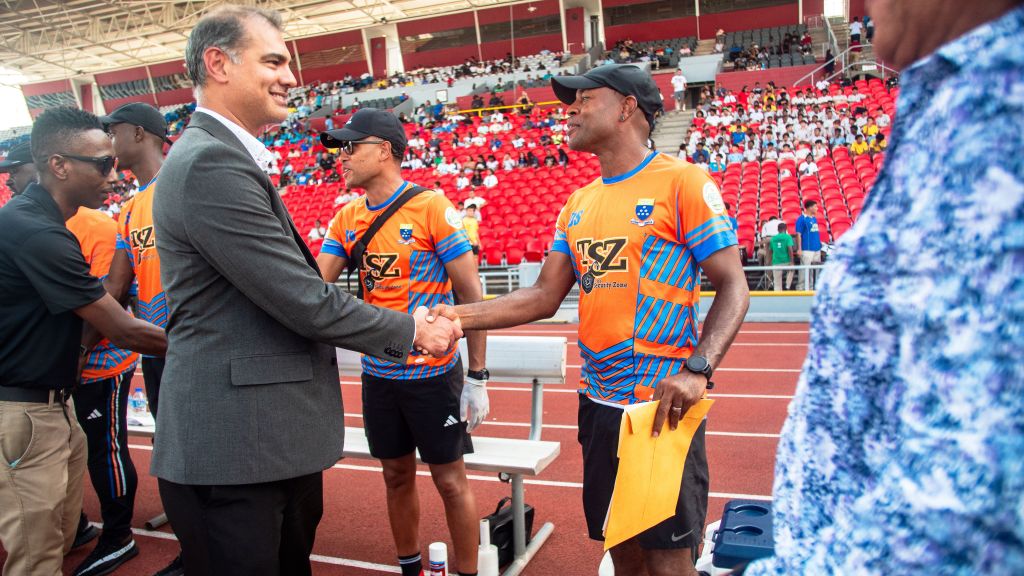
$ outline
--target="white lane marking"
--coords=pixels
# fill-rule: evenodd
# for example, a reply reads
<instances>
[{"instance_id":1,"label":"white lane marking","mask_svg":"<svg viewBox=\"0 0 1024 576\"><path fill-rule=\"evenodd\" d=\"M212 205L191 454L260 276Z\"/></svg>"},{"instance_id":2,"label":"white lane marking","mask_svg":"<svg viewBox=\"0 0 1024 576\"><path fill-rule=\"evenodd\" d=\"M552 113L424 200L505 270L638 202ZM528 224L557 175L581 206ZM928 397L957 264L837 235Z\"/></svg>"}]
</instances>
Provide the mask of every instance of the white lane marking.
<instances>
[{"instance_id":1,"label":"white lane marking","mask_svg":"<svg viewBox=\"0 0 1024 576\"><path fill-rule=\"evenodd\" d=\"M716 431L706 431L706 435L715 436L741 437L758 438L778 438L780 434L762 433L734 432ZM483 421L481 426L490 426L526 428L531 428L531 423L519 422ZM542 424L542 429L567 430L574 431L578 430L578 425L560 424ZM346 417L362 419L362 415L355 413L345 413Z\"/></svg>"},{"instance_id":2,"label":"white lane marking","mask_svg":"<svg viewBox=\"0 0 1024 576\"><path fill-rule=\"evenodd\" d=\"M515 328L511 329L504 329L491 331L497 334L508 335L516 335L520 334L531 335L574 335L578 334L578 329L558 330L546 330L518 329ZM743 330L741 329L738 334L809 334L809 330Z\"/></svg>"},{"instance_id":3,"label":"white lane marking","mask_svg":"<svg viewBox=\"0 0 1024 576\"><path fill-rule=\"evenodd\" d=\"M375 563L316 554L310 554L310 560L316 562L335 565L345 566L386 573L390 573L401 574L401 568ZM176 534L159 531L152 531L136 528L132 528L132 533L138 536L143 536L173 541L178 541ZM102 523L92 522L90 523L98 528L102 528Z\"/></svg>"}]
</instances>

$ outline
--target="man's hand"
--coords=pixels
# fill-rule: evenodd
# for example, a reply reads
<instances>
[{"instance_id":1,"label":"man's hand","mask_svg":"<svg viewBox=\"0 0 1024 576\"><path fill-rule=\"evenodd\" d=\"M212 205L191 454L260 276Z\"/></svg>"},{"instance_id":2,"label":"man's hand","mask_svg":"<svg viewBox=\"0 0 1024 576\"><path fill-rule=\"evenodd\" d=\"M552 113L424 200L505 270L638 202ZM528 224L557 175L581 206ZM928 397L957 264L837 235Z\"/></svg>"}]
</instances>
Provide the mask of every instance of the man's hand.
<instances>
[{"instance_id":1,"label":"man's hand","mask_svg":"<svg viewBox=\"0 0 1024 576\"><path fill-rule=\"evenodd\" d=\"M460 403L460 419L468 423L468 429L470 433L484 421L489 411L489 400L486 389L487 380L479 380L466 375Z\"/></svg>"},{"instance_id":2,"label":"man's hand","mask_svg":"<svg viewBox=\"0 0 1024 576\"><path fill-rule=\"evenodd\" d=\"M416 324L416 334L414 344L414 348L422 353L429 354L435 357L441 357L448 353L463 335L462 331L460 326L446 317L438 317L432 322L427 322L428 308L421 306L416 309L413 314Z\"/></svg>"},{"instance_id":3,"label":"man's hand","mask_svg":"<svg viewBox=\"0 0 1024 576\"><path fill-rule=\"evenodd\" d=\"M653 399L661 401L655 416L652 433L652 437L658 437L667 417L670 430L675 430L684 413L704 396L707 386L707 379L702 375L686 371L663 379L657 385Z\"/></svg>"},{"instance_id":4,"label":"man's hand","mask_svg":"<svg viewBox=\"0 0 1024 576\"><path fill-rule=\"evenodd\" d=\"M441 303L435 305L429 309L426 319L429 322L434 322L436 318L442 317L450 320L461 328L461 322L454 306Z\"/></svg>"}]
</instances>

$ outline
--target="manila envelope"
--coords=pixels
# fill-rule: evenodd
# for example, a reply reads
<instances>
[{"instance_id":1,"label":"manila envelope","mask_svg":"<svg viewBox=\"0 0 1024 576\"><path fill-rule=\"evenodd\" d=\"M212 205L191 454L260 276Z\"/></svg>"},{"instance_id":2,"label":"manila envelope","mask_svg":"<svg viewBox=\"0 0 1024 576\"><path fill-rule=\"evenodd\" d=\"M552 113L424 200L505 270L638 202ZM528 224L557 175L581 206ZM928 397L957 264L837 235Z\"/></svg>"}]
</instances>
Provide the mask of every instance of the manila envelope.
<instances>
[{"instance_id":1,"label":"manila envelope","mask_svg":"<svg viewBox=\"0 0 1024 576\"><path fill-rule=\"evenodd\" d=\"M669 430L667 419L658 438L651 437L654 419L660 401L637 404L624 410L621 422L618 451L619 465L611 502L605 525L605 551L623 542L675 515L686 456L693 437L714 401L703 398L683 415L676 430Z\"/></svg>"}]
</instances>

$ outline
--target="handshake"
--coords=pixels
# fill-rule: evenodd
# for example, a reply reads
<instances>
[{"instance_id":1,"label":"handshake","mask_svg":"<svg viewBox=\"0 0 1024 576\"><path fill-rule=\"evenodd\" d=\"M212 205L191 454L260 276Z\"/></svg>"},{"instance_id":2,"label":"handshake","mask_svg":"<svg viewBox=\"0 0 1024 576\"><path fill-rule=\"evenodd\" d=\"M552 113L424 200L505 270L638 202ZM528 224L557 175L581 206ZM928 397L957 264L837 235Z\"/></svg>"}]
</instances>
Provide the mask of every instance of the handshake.
<instances>
[{"instance_id":1,"label":"handshake","mask_svg":"<svg viewBox=\"0 0 1024 576\"><path fill-rule=\"evenodd\" d=\"M438 305L428 310L425 306L418 307L413 314L416 330L413 346L416 351L436 357L442 357L453 349L464 335L459 318L454 307L445 305Z\"/></svg>"}]
</instances>

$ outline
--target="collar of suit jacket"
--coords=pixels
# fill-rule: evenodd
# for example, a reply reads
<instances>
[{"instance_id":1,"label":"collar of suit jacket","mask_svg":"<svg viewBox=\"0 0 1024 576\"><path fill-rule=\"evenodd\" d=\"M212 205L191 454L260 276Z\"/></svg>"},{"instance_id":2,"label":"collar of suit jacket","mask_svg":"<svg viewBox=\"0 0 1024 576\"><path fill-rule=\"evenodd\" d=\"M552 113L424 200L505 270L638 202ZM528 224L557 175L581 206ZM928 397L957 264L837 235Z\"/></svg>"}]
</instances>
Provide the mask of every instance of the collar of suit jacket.
<instances>
[{"instance_id":1,"label":"collar of suit jacket","mask_svg":"<svg viewBox=\"0 0 1024 576\"><path fill-rule=\"evenodd\" d=\"M277 162L273 155L262 142L237 124L220 114L210 109L203 107L197 107L195 112L205 114L215 119L226 127L239 141L260 169L266 172L270 168Z\"/></svg>"}]
</instances>

